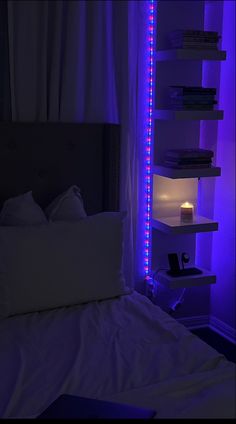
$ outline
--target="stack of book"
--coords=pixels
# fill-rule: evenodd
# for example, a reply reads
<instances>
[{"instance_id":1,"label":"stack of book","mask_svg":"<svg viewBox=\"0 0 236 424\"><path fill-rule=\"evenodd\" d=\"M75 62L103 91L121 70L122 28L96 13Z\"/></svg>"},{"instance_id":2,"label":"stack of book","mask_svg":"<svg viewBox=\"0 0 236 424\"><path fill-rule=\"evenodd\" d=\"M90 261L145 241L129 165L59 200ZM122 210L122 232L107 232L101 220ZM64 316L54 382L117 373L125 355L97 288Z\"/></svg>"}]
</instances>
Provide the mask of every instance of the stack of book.
<instances>
[{"instance_id":1,"label":"stack of book","mask_svg":"<svg viewBox=\"0 0 236 424\"><path fill-rule=\"evenodd\" d=\"M215 100L216 90L215 88L194 87L180 86L170 86L169 91L170 103L171 109L178 110L213 110L216 103L217 105L217 101Z\"/></svg>"},{"instance_id":2,"label":"stack of book","mask_svg":"<svg viewBox=\"0 0 236 424\"><path fill-rule=\"evenodd\" d=\"M197 148L199 149L174 149L166 151L165 156L164 165L170 167L180 169L187 169L208 168L212 166L213 151L204 149Z\"/></svg>"},{"instance_id":3,"label":"stack of book","mask_svg":"<svg viewBox=\"0 0 236 424\"><path fill-rule=\"evenodd\" d=\"M193 49L199 49L218 50L218 43L221 37L219 36L217 32L212 31L192 30L176 30L169 33L169 37L171 44L172 48Z\"/></svg>"}]
</instances>

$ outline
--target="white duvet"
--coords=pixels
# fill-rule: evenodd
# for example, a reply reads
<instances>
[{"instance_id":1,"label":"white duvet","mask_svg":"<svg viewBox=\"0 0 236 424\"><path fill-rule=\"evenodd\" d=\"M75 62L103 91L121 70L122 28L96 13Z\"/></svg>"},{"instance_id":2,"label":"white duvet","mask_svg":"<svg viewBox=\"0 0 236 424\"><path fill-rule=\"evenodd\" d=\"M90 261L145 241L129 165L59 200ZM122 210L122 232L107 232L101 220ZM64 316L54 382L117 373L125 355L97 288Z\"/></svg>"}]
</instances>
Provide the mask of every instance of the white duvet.
<instances>
[{"instance_id":1,"label":"white duvet","mask_svg":"<svg viewBox=\"0 0 236 424\"><path fill-rule=\"evenodd\" d=\"M0 417L36 417L54 400L61 394L65 393L120 402L156 409L156 418L233 418L236 414L235 397L236 393L235 382L236 372L235 365L199 339L140 294L134 292L119 298L46 312L26 314L5 319L0 321Z\"/></svg>"}]
</instances>

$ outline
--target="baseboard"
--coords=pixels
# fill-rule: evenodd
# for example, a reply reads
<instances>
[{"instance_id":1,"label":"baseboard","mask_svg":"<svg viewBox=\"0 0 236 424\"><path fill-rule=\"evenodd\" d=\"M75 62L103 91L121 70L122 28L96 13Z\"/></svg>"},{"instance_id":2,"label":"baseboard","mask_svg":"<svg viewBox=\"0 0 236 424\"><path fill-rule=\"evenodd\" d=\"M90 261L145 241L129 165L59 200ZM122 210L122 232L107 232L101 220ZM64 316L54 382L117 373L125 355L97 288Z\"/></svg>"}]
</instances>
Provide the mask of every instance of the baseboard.
<instances>
[{"instance_id":1,"label":"baseboard","mask_svg":"<svg viewBox=\"0 0 236 424\"><path fill-rule=\"evenodd\" d=\"M211 329L230 341L231 342L235 344L236 344L236 330L232 327L215 317L214 316L210 316L209 319L209 326Z\"/></svg>"},{"instance_id":2,"label":"baseboard","mask_svg":"<svg viewBox=\"0 0 236 424\"><path fill-rule=\"evenodd\" d=\"M189 329L194 329L203 327L207 327L209 324L209 316L207 315L199 315L201 316L197 316L178 318L177 321L179 322Z\"/></svg>"},{"instance_id":3,"label":"baseboard","mask_svg":"<svg viewBox=\"0 0 236 424\"><path fill-rule=\"evenodd\" d=\"M205 327L209 327L213 330L232 343L236 344L236 330L232 327L220 320L213 316L205 315L199 315L201 316L197 316L178 318L177 321L182 324L187 328L191 330L191 329L195 329Z\"/></svg>"}]
</instances>

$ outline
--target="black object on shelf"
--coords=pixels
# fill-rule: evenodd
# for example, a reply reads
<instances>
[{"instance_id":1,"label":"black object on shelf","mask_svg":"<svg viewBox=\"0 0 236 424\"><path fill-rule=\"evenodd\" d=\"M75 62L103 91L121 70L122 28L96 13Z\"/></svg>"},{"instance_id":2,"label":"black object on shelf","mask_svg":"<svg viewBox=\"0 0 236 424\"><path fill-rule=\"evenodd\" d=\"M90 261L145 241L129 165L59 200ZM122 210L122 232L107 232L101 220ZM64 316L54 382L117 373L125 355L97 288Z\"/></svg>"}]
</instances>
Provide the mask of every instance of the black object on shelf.
<instances>
[{"instance_id":1,"label":"black object on shelf","mask_svg":"<svg viewBox=\"0 0 236 424\"><path fill-rule=\"evenodd\" d=\"M178 257L179 256L175 253L169 253L168 256L168 260L170 268L170 271L174 273L178 273L180 271L180 267Z\"/></svg>"}]
</instances>

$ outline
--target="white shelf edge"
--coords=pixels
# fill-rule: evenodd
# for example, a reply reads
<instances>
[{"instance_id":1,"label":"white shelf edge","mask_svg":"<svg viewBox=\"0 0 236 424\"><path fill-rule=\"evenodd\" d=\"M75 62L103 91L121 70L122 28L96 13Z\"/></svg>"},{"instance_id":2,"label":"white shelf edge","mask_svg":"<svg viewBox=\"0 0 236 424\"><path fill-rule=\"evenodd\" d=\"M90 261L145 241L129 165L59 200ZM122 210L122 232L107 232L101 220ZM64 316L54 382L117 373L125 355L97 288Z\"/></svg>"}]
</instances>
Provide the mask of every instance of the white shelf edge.
<instances>
[{"instance_id":1,"label":"white shelf edge","mask_svg":"<svg viewBox=\"0 0 236 424\"><path fill-rule=\"evenodd\" d=\"M158 50L155 55L155 59L158 61L162 61L183 60L203 60L222 61L226 60L226 51L224 50L215 50L201 49L203 50L197 49L183 49L178 48L180 49L174 49Z\"/></svg>"},{"instance_id":2,"label":"white shelf edge","mask_svg":"<svg viewBox=\"0 0 236 424\"><path fill-rule=\"evenodd\" d=\"M172 277L168 275L166 271L160 271L158 274L158 282L165 286L169 288L187 287L200 286L207 285L216 283L216 275L204 269L197 267L202 270L202 274L186 276L182 277Z\"/></svg>"},{"instance_id":3,"label":"white shelf edge","mask_svg":"<svg viewBox=\"0 0 236 424\"><path fill-rule=\"evenodd\" d=\"M182 169L172 168L167 166L161 165L153 165L152 169L152 173L156 175L162 176L174 179L183 178L190 178L211 177L216 177L221 175L221 169L222 168L213 166L209 168L204 168Z\"/></svg>"},{"instance_id":4,"label":"white shelf edge","mask_svg":"<svg viewBox=\"0 0 236 424\"><path fill-rule=\"evenodd\" d=\"M162 109L156 109L153 113L153 118L155 119L166 120L222 120L225 113L221 110L204 111L200 110L182 110Z\"/></svg>"},{"instance_id":5,"label":"white shelf edge","mask_svg":"<svg viewBox=\"0 0 236 424\"><path fill-rule=\"evenodd\" d=\"M158 230L168 234L185 234L203 232L218 231L218 223L214 221L199 215L195 216L193 222L189 223L182 223L180 220L180 216L170 217L155 217L155 212L152 221L152 227Z\"/></svg>"}]
</instances>

